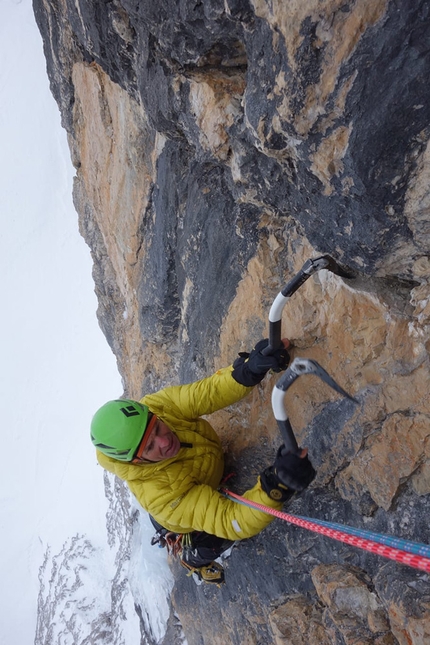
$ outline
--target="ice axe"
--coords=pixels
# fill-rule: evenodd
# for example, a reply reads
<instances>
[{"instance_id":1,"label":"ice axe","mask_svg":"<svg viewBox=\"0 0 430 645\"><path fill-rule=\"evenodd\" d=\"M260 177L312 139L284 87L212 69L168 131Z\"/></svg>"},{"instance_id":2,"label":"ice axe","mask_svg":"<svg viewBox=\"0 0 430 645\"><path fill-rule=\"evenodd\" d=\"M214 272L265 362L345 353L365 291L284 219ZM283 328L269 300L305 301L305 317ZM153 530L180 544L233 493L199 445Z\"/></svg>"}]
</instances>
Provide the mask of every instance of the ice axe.
<instances>
[{"instance_id":1,"label":"ice axe","mask_svg":"<svg viewBox=\"0 0 430 645\"><path fill-rule=\"evenodd\" d=\"M308 259L297 274L291 279L279 293L274 300L269 313L269 345L261 352L265 355L269 355L281 346L281 330L282 312L285 305L293 294L314 274L322 269L325 269L343 278L350 278L355 277L340 267L334 259L327 255L312 259Z\"/></svg>"},{"instance_id":2,"label":"ice axe","mask_svg":"<svg viewBox=\"0 0 430 645\"><path fill-rule=\"evenodd\" d=\"M296 380L300 376L306 374L314 374L320 378L333 389L337 392L355 403L359 402L343 389L315 360L303 358L295 358L284 374L280 378L273 389L271 399L273 412L279 428L284 445L283 454L291 452L299 455L300 451L287 414L284 402L285 394L288 389Z\"/></svg>"},{"instance_id":3,"label":"ice axe","mask_svg":"<svg viewBox=\"0 0 430 645\"><path fill-rule=\"evenodd\" d=\"M296 357L275 386L272 393L272 407L284 444L283 453L292 452L299 455L300 451L285 408L284 401L285 393L298 377L305 374L315 374L341 395L357 403L359 402L344 390L315 360ZM354 276L347 272L338 265L335 260L328 256L323 256L307 260L301 269L287 284L276 297L269 312L269 345L261 352L265 355L271 354L282 345L281 334L282 311L289 299L304 283L310 276L322 269L328 270L335 274L345 278L350 278Z\"/></svg>"}]
</instances>

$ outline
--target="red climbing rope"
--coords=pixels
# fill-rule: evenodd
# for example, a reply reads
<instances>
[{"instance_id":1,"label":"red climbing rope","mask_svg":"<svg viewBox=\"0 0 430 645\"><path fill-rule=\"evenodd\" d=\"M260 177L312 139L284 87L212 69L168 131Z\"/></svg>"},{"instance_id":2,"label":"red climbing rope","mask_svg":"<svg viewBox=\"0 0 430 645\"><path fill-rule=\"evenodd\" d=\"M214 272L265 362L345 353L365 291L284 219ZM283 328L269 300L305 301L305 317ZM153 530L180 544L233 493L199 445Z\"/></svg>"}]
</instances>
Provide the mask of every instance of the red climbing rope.
<instances>
[{"instance_id":1,"label":"red climbing rope","mask_svg":"<svg viewBox=\"0 0 430 645\"><path fill-rule=\"evenodd\" d=\"M384 545L370 540L345 533L341 531L322 526L312 521L303 519L244 498L228 490L224 489L222 491L227 497L247 506L252 507L272 515L290 523L314 532L362 549L423 571L430 573L430 558L407 552L397 548Z\"/></svg>"}]
</instances>

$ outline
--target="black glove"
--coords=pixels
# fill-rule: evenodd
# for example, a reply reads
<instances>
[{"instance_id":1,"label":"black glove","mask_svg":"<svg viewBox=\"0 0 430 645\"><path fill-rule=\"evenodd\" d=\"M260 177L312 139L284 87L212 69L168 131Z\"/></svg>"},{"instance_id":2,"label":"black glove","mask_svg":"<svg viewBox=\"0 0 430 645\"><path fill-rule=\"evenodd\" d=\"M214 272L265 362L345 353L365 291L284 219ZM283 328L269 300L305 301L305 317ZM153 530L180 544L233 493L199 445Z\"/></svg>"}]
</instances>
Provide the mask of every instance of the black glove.
<instances>
[{"instance_id":1,"label":"black glove","mask_svg":"<svg viewBox=\"0 0 430 645\"><path fill-rule=\"evenodd\" d=\"M233 364L233 368L232 377L239 383L247 387L253 386L259 383L270 369L277 371L285 370L287 368L290 358L288 351L282 346L273 352L275 353L266 356L262 354L262 350L269 345L268 339L262 339L257 344L250 354L249 353L241 352Z\"/></svg>"},{"instance_id":2,"label":"black glove","mask_svg":"<svg viewBox=\"0 0 430 645\"><path fill-rule=\"evenodd\" d=\"M283 444L278 450L274 464L263 472L260 477L261 484L264 491L273 499L285 502L293 495L295 491L302 491L314 480L316 473L307 455L300 457L297 455L289 452L282 456Z\"/></svg>"}]
</instances>

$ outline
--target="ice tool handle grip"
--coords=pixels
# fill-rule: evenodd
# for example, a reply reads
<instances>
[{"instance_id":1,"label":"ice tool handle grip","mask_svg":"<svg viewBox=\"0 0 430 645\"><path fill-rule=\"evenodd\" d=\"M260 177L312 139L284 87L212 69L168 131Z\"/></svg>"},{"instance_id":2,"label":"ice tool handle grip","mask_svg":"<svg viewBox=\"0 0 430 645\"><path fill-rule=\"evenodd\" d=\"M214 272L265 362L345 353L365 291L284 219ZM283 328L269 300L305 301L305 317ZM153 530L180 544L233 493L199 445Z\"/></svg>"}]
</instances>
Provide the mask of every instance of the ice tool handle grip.
<instances>
[{"instance_id":1,"label":"ice tool handle grip","mask_svg":"<svg viewBox=\"0 0 430 645\"><path fill-rule=\"evenodd\" d=\"M322 269L326 269L337 275L347 278L351 278L353 276L344 270L329 256L323 256L313 259L308 259L297 274L291 279L279 293L274 300L269 313L269 345L262 351L263 355L268 355L272 353L281 346L281 332L282 312L285 305L293 294L315 273Z\"/></svg>"},{"instance_id":2,"label":"ice tool handle grip","mask_svg":"<svg viewBox=\"0 0 430 645\"><path fill-rule=\"evenodd\" d=\"M356 403L359 402L348 393L315 361L311 359L295 358L284 374L279 379L272 392L272 409L280 431L284 446L283 454L290 452L297 454L300 452L298 445L287 414L284 402L285 393L298 377L305 374L314 374L320 378L333 389L343 396Z\"/></svg>"}]
</instances>

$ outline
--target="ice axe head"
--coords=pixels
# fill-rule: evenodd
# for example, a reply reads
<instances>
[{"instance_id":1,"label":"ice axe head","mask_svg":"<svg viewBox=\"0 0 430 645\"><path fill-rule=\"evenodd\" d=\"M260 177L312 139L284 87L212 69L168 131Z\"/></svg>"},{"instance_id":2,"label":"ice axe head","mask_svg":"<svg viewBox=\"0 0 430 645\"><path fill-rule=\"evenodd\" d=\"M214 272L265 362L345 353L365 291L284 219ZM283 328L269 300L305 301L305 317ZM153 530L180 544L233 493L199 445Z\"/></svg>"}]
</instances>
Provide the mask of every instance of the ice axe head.
<instances>
[{"instance_id":1,"label":"ice axe head","mask_svg":"<svg viewBox=\"0 0 430 645\"><path fill-rule=\"evenodd\" d=\"M341 267L339 265L331 256L325 255L318 259L324 259L327 263L324 268L329 271L343 278L350 279L356 277L352 273L345 270Z\"/></svg>"},{"instance_id":2,"label":"ice axe head","mask_svg":"<svg viewBox=\"0 0 430 645\"><path fill-rule=\"evenodd\" d=\"M309 359L295 358L290 367L291 371L298 376L305 374L314 374L323 380L328 385L337 392L357 404L359 401L347 392L329 375L327 371L319 365L316 361Z\"/></svg>"}]
</instances>

